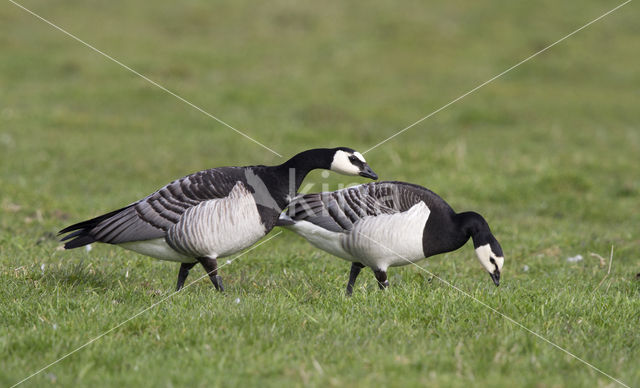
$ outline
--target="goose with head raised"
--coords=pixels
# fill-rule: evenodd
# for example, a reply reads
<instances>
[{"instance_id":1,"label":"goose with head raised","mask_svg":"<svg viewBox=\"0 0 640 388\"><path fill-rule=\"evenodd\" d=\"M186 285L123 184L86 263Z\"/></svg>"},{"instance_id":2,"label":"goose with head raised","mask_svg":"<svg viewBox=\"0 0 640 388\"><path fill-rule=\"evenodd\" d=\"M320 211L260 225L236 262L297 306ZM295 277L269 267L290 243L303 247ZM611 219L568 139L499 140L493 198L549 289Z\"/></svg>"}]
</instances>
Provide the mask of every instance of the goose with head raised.
<instances>
[{"instance_id":1,"label":"goose with head raised","mask_svg":"<svg viewBox=\"0 0 640 388\"><path fill-rule=\"evenodd\" d=\"M66 249L76 248L95 242L114 244L133 251L162 260L181 262L176 289L182 288L190 269L199 262L203 265L216 289L223 290L222 282L217 272L217 258L231 255L254 244L274 227L282 210L288 206L290 199L294 197L305 176L314 169L327 169L346 175L360 176L372 179L378 178L359 152L345 147L328 149L313 149L299 153L281 165L273 166L221 167L197 172L174 181L148 196L120 209L105 214L64 228L59 234L67 234L62 240Z\"/></svg>"}]
</instances>

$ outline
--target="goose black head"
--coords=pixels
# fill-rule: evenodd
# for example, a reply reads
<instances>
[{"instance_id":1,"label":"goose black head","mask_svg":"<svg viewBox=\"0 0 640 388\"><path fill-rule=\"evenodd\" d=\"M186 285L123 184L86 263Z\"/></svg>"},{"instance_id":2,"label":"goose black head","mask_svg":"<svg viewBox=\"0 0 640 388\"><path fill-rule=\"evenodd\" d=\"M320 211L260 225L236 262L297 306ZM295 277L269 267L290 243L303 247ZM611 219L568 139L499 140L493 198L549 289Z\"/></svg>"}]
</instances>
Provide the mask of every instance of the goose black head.
<instances>
[{"instance_id":1,"label":"goose black head","mask_svg":"<svg viewBox=\"0 0 640 388\"><path fill-rule=\"evenodd\" d=\"M481 264L489 274L495 285L499 286L501 272L504 262L504 257L502 249L498 241L492 233L486 220L480 215L474 212L466 212L458 215L462 222L466 235L472 237L476 255Z\"/></svg>"},{"instance_id":2,"label":"goose black head","mask_svg":"<svg viewBox=\"0 0 640 388\"><path fill-rule=\"evenodd\" d=\"M335 152L329 168L332 171L345 175L360 176L375 180L379 179L377 175L371 168L360 153L352 149L344 147L341 147L334 149Z\"/></svg>"}]
</instances>

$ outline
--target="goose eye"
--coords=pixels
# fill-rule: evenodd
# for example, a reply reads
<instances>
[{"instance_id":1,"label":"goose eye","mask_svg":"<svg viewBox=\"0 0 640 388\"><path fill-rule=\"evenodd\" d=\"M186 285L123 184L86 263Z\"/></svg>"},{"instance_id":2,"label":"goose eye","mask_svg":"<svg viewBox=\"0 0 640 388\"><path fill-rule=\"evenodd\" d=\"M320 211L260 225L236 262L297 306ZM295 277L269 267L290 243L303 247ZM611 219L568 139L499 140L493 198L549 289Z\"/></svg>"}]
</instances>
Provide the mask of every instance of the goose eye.
<instances>
[{"instance_id":1,"label":"goose eye","mask_svg":"<svg viewBox=\"0 0 640 388\"><path fill-rule=\"evenodd\" d=\"M489 261L491 261L489 262L495 265L496 265L496 264L495 260L492 256Z\"/></svg>"},{"instance_id":2,"label":"goose eye","mask_svg":"<svg viewBox=\"0 0 640 388\"><path fill-rule=\"evenodd\" d=\"M356 157L352 155L352 156L349 157L349 161L353 163L354 163L358 160L357 157Z\"/></svg>"}]
</instances>

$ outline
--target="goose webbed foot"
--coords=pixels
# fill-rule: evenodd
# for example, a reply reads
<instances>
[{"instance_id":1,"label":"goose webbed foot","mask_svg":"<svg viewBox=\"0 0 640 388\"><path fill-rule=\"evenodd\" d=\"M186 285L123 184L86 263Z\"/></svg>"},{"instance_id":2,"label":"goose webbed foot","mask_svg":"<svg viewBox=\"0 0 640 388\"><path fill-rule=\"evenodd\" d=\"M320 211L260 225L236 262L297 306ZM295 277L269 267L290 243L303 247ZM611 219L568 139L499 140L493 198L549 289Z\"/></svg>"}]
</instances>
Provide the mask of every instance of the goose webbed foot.
<instances>
[{"instance_id":1,"label":"goose webbed foot","mask_svg":"<svg viewBox=\"0 0 640 388\"><path fill-rule=\"evenodd\" d=\"M189 273L189 270L193 268L197 263L198 262L194 262L192 263L182 263L179 271L176 289L176 291L178 291L183 288L184 283Z\"/></svg>"},{"instance_id":2,"label":"goose webbed foot","mask_svg":"<svg viewBox=\"0 0 640 388\"><path fill-rule=\"evenodd\" d=\"M374 270L374 274L376 279L378 283L379 288L382 290L386 289L389 285L389 283L387 279L387 275L386 271L380 270Z\"/></svg>"},{"instance_id":3,"label":"goose webbed foot","mask_svg":"<svg viewBox=\"0 0 640 388\"><path fill-rule=\"evenodd\" d=\"M215 276L215 283L213 279L212 280L214 286L218 291L223 292L224 290L222 279L222 277L218 275Z\"/></svg>"},{"instance_id":4,"label":"goose webbed foot","mask_svg":"<svg viewBox=\"0 0 640 388\"><path fill-rule=\"evenodd\" d=\"M346 290L346 294L347 296L351 296L353 291L353 287L358 276L361 270L364 266L363 264L357 262L353 262L351 267L349 279L348 284Z\"/></svg>"},{"instance_id":5,"label":"goose webbed foot","mask_svg":"<svg viewBox=\"0 0 640 388\"><path fill-rule=\"evenodd\" d=\"M210 279L217 291L224 291L222 279L217 273L218 266L216 258L202 257L197 259L202 265L209 276Z\"/></svg>"}]
</instances>

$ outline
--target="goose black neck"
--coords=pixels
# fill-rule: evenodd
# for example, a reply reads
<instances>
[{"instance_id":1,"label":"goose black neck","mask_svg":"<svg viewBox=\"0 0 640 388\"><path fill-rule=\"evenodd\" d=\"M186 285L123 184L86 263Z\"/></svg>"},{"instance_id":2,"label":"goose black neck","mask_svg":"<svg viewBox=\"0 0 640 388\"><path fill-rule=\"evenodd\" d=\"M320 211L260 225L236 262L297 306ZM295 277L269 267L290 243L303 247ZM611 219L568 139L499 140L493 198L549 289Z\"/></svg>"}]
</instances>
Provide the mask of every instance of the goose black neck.
<instances>
[{"instance_id":1,"label":"goose black neck","mask_svg":"<svg viewBox=\"0 0 640 388\"><path fill-rule=\"evenodd\" d=\"M331 149L311 149L297 154L287 161L278 167L289 176L293 176L295 180L294 183L294 190L297 192L307 174L314 169L330 169L335 150Z\"/></svg>"},{"instance_id":2,"label":"goose black neck","mask_svg":"<svg viewBox=\"0 0 640 388\"><path fill-rule=\"evenodd\" d=\"M474 248L487 244L490 241L491 231L487 222L480 214L473 212L463 212L455 215L456 223L458 224L458 228L466 237L465 241L472 237L474 244Z\"/></svg>"}]
</instances>

